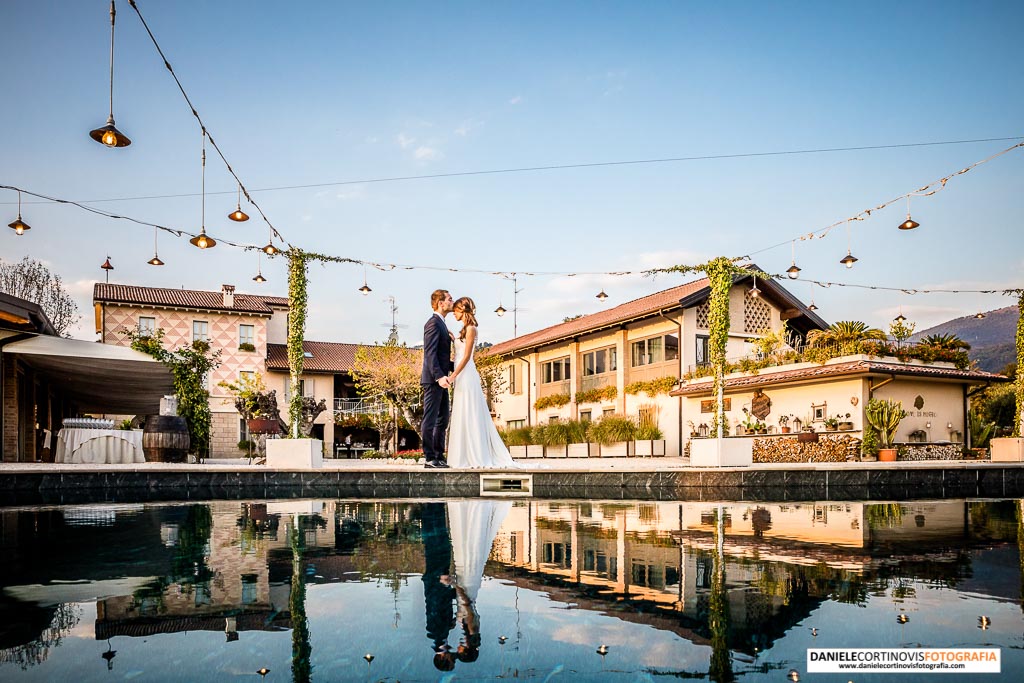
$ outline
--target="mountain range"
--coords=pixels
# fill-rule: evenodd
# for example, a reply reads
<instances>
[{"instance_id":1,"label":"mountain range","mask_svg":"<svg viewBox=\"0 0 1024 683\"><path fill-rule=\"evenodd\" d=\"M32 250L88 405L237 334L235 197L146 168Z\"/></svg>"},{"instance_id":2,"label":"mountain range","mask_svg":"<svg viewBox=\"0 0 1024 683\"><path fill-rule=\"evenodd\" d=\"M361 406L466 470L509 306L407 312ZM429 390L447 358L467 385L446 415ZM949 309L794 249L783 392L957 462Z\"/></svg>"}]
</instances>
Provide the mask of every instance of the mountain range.
<instances>
[{"instance_id":1,"label":"mountain range","mask_svg":"<svg viewBox=\"0 0 1024 683\"><path fill-rule=\"evenodd\" d=\"M971 359L977 362L980 369L991 372L999 372L1016 359L1015 346L1016 327L1020 314L1016 305L985 312L985 317L980 319L974 316L961 317L940 324L915 334L910 340L916 341L929 334L954 334L972 346L969 353Z\"/></svg>"}]
</instances>

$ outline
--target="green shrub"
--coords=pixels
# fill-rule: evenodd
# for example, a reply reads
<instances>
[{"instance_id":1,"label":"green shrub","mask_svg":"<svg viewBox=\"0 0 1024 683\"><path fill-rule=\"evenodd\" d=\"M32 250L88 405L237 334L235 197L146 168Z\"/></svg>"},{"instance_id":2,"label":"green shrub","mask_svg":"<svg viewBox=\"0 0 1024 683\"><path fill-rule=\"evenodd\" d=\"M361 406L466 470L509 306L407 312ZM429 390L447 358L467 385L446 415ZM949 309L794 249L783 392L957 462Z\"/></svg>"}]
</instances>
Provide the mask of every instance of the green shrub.
<instances>
[{"instance_id":1,"label":"green shrub","mask_svg":"<svg viewBox=\"0 0 1024 683\"><path fill-rule=\"evenodd\" d=\"M569 441L569 431L567 427L567 423L559 420L551 422L544 426L542 431L543 437L542 443L546 446L555 446L566 445Z\"/></svg>"},{"instance_id":2,"label":"green shrub","mask_svg":"<svg viewBox=\"0 0 1024 683\"><path fill-rule=\"evenodd\" d=\"M619 415L608 415L591 424L589 434L590 439L605 445L623 441L630 441L636 438L637 426L630 418Z\"/></svg>"},{"instance_id":3,"label":"green shrub","mask_svg":"<svg viewBox=\"0 0 1024 683\"><path fill-rule=\"evenodd\" d=\"M570 396L567 392L562 394L556 394L539 398L535 401L534 406L536 409L540 410L552 407L560 407L566 405L570 402Z\"/></svg>"},{"instance_id":4,"label":"green shrub","mask_svg":"<svg viewBox=\"0 0 1024 683\"><path fill-rule=\"evenodd\" d=\"M655 425L648 424L638 426L635 437L636 440L660 440L664 438L663 432Z\"/></svg>"},{"instance_id":5,"label":"green shrub","mask_svg":"<svg viewBox=\"0 0 1024 683\"><path fill-rule=\"evenodd\" d=\"M249 440L240 440L237 444L238 449L242 451L247 452L251 449L256 447L256 445L253 441Z\"/></svg>"},{"instance_id":6,"label":"green shrub","mask_svg":"<svg viewBox=\"0 0 1024 683\"><path fill-rule=\"evenodd\" d=\"M526 446L531 444L531 427L521 427L513 429L499 429L499 432L506 446Z\"/></svg>"},{"instance_id":7,"label":"green shrub","mask_svg":"<svg viewBox=\"0 0 1024 683\"><path fill-rule=\"evenodd\" d=\"M242 351L253 352L256 350L255 345L251 343L239 343L238 349Z\"/></svg>"},{"instance_id":8,"label":"green shrub","mask_svg":"<svg viewBox=\"0 0 1024 683\"><path fill-rule=\"evenodd\" d=\"M617 386L613 385L605 387L576 392L576 404L591 403L596 403L604 401L613 401L617 396Z\"/></svg>"}]
</instances>

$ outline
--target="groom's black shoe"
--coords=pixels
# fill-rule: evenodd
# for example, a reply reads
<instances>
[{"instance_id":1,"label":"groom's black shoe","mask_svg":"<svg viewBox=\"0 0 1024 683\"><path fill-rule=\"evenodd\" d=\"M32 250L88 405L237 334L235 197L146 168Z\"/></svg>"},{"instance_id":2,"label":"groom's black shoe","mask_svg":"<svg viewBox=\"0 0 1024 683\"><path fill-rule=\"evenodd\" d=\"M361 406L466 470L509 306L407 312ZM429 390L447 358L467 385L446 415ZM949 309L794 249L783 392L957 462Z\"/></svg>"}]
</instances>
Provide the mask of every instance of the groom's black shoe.
<instances>
[{"instance_id":1,"label":"groom's black shoe","mask_svg":"<svg viewBox=\"0 0 1024 683\"><path fill-rule=\"evenodd\" d=\"M450 468L450 467L446 461L435 461L433 465L436 468Z\"/></svg>"},{"instance_id":2,"label":"groom's black shoe","mask_svg":"<svg viewBox=\"0 0 1024 683\"><path fill-rule=\"evenodd\" d=\"M433 461L426 461L424 465L425 469L431 469L436 467L437 466L435 462Z\"/></svg>"}]
</instances>

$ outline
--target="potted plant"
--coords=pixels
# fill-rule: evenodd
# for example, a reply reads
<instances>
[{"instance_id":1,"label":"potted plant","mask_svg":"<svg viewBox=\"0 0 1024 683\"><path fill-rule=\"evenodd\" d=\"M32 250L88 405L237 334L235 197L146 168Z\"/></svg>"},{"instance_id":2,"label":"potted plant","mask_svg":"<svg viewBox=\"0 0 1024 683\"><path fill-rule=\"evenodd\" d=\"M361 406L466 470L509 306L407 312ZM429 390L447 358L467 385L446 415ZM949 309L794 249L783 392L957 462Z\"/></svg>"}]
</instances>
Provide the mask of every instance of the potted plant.
<instances>
[{"instance_id":1,"label":"potted plant","mask_svg":"<svg viewBox=\"0 0 1024 683\"><path fill-rule=\"evenodd\" d=\"M529 429L529 442L526 446L526 458L539 458L544 456L545 449L544 442L544 433L546 429L546 425L537 425Z\"/></svg>"},{"instance_id":2,"label":"potted plant","mask_svg":"<svg viewBox=\"0 0 1024 683\"><path fill-rule=\"evenodd\" d=\"M844 418L841 418L838 424L839 431L848 431L853 430L854 426L853 422L851 420L851 413L846 413Z\"/></svg>"},{"instance_id":3,"label":"potted plant","mask_svg":"<svg viewBox=\"0 0 1024 683\"><path fill-rule=\"evenodd\" d=\"M589 439L589 430L590 422L581 420L570 420L565 423L568 435L567 452L567 457L585 458L598 453L598 447L596 443L591 443Z\"/></svg>"},{"instance_id":4,"label":"potted plant","mask_svg":"<svg viewBox=\"0 0 1024 683\"><path fill-rule=\"evenodd\" d=\"M827 431L837 431L839 422L839 415L835 415L837 416L826 417L824 421L824 425Z\"/></svg>"},{"instance_id":5,"label":"potted plant","mask_svg":"<svg viewBox=\"0 0 1024 683\"><path fill-rule=\"evenodd\" d=\"M570 430L567 421L556 420L544 425L542 432L543 436L542 441L544 448L544 457L550 458L554 457L558 457L562 458L567 457L567 446L570 440Z\"/></svg>"},{"instance_id":6,"label":"potted plant","mask_svg":"<svg viewBox=\"0 0 1024 683\"><path fill-rule=\"evenodd\" d=\"M697 428L692 421L688 421L687 423L690 429L690 438L697 438L699 435Z\"/></svg>"},{"instance_id":7,"label":"potted plant","mask_svg":"<svg viewBox=\"0 0 1024 683\"><path fill-rule=\"evenodd\" d=\"M530 441L530 433L531 431L529 427L522 427L513 429L500 430L500 435L508 448L513 458L523 458L527 457L526 451Z\"/></svg>"},{"instance_id":8,"label":"potted plant","mask_svg":"<svg viewBox=\"0 0 1024 683\"><path fill-rule=\"evenodd\" d=\"M879 461L895 461L897 452L894 443L895 435L901 421L906 415L906 411L902 407L902 402L889 400L871 399L865 408L865 416L867 421L877 433L879 448Z\"/></svg>"},{"instance_id":9,"label":"potted plant","mask_svg":"<svg viewBox=\"0 0 1024 683\"><path fill-rule=\"evenodd\" d=\"M755 425L755 430L757 434L762 435L767 434L767 425L764 423L758 420Z\"/></svg>"},{"instance_id":10,"label":"potted plant","mask_svg":"<svg viewBox=\"0 0 1024 683\"><path fill-rule=\"evenodd\" d=\"M786 434L790 433L791 429L789 425L790 416L786 415L781 415L778 420L779 427L781 433Z\"/></svg>"},{"instance_id":11,"label":"potted plant","mask_svg":"<svg viewBox=\"0 0 1024 683\"><path fill-rule=\"evenodd\" d=\"M601 444L600 453L601 457L624 457L631 455L632 443L636 435L636 424L626 416L612 414L604 417L592 424L590 431L590 438Z\"/></svg>"},{"instance_id":12,"label":"potted plant","mask_svg":"<svg viewBox=\"0 0 1024 683\"><path fill-rule=\"evenodd\" d=\"M638 425L633 444L633 454L639 456L665 456L665 446L664 435L658 425L658 416L660 411L655 404L648 404L641 407L638 420Z\"/></svg>"}]
</instances>

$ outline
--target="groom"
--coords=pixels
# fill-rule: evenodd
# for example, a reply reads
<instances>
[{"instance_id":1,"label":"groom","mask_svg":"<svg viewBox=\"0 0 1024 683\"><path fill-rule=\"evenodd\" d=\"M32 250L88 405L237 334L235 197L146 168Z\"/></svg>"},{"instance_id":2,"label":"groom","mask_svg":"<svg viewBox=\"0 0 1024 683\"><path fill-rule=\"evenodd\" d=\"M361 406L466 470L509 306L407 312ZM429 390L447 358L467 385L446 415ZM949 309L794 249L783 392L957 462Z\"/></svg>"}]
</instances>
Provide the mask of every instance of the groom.
<instances>
[{"instance_id":1,"label":"groom","mask_svg":"<svg viewBox=\"0 0 1024 683\"><path fill-rule=\"evenodd\" d=\"M431 294L431 306L434 313L424 326L423 361L421 374L424 414L421 430L423 450L427 468L448 468L445 456L445 433L448 425L450 409L448 388L451 384L449 374L453 369L451 357L451 338L444 317L453 310L453 299L448 291L439 289Z\"/></svg>"}]
</instances>

